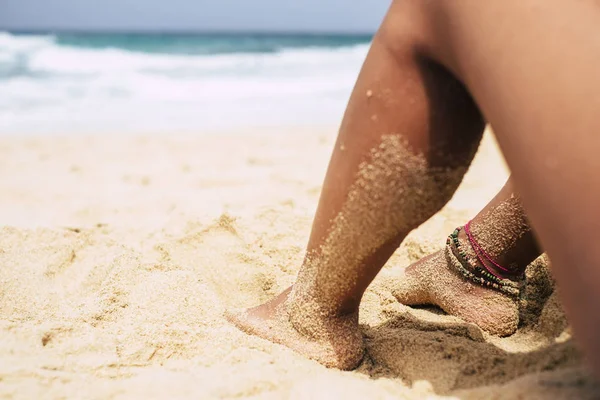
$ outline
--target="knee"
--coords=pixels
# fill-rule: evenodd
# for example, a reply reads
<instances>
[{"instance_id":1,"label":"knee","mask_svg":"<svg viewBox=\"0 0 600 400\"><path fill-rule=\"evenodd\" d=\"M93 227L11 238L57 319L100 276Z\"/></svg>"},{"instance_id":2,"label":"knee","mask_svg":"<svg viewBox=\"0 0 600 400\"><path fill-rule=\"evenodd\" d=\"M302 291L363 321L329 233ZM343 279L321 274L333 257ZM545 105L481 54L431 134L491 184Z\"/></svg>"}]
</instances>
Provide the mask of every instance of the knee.
<instances>
[{"instance_id":1,"label":"knee","mask_svg":"<svg viewBox=\"0 0 600 400\"><path fill-rule=\"evenodd\" d=\"M422 45L425 38L423 8L421 4L427 2L422 0L393 0L389 9L374 39L384 46L391 52L395 54L407 53L407 51L414 51Z\"/></svg>"},{"instance_id":2,"label":"knee","mask_svg":"<svg viewBox=\"0 0 600 400\"><path fill-rule=\"evenodd\" d=\"M413 53L439 62L441 57L437 56L440 51L439 40L442 28L445 24L445 11L441 9L440 4L446 2L435 0L393 0L375 38L383 45L393 53L398 54L409 50Z\"/></svg>"}]
</instances>

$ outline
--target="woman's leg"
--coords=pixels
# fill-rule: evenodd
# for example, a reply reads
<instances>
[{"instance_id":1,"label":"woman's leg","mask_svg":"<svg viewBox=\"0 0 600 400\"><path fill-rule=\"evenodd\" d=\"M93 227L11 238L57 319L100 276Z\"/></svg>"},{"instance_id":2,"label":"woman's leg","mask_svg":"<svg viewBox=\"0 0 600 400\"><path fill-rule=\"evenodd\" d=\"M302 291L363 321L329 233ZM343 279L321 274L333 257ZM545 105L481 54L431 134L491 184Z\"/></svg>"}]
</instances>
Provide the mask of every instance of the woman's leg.
<instances>
[{"instance_id":1,"label":"woman's leg","mask_svg":"<svg viewBox=\"0 0 600 400\"><path fill-rule=\"evenodd\" d=\"M459 184L476 151L484 126L480 113L462 86L444 69L420 56L416 48L421 28L415 16L415 6L406 2L404 17L396 28L402 34L393 52L384 31L376 36L348 105L324 183L305 258L294 287L268 303L232 317L237 325L246 331L286 345L327 365L346 369L355 367L362 357L363 345L358 326L358 307L364 291L407 233L429 218L449 200Z\"/></svg>"},{"instance_id":2,"label":"woman's leg","mask_svg":"<svg viewBox=\"0 0 600 400\"><path fill-rule=\"evenodd\" d=\"M503 336L515 333L519 320L518 302L510 296L493 289L483 287L462 278L449 264L444 249L420 260L407 268L405 277L398 282L394 294L400 302L407 305L424 304L436 304L448 313L476 324L486 331ZM510 273L499 269L489 262L485 265L499 276L508 277L522 275L529 264L541 254L511 178L500 191L471 221L470 228L476 241L493 260L510 271ZM462 247L472 261L478 259L463 229L458 236ZM482 266L479 261L472 264Z\"/></svg>"},{"instance_id":3,"label":"woman's leg","mask_svg":"<svg viewBox=\"0 0 600 400\"><path fill-rule=\"evenodd\" d=\"M600 224L597 200L600 196L600 157L596 157L600 144L598 110L600 106L600 77L596 70L600 62L600 10L596 0L523 0L518 2L466 0L454 1L397 0L393 4L378 34L353 95L325 184L322 200L328 199L332 204L321 203L308 257L303 267L287 314L309 344L327 339L312 333L309 321L329 321L356 314L352 310L362 292L404 233L440 207L453 191L459 179L433 173L435 167L449 167L457 176L469 161L481 129L478 113L468 96L444 70L426 59L435 60L463 81L495 131L514 176L514 180L542 247L548 252L575 332L600 371L600 312L600 246L596 245ZM274 335L259 327L266 314L259 308L239 323L246 329L296 348L284 335ZM339 362L335 344L325 358L309 354L330 365L350 367L349 357ZM442 112L458 106L455 102L443 102L446 88L460 94L463 113ZM356 150L379 148L390 168L381 168L381 158L367 152L356 161ZM351 135L375 138L358 140L356 148L345 143ZM314 303L302 310L299 299ZM439 126L443 114L452 124ZM393 149L398 159L389 156L385 149ZM339 332L351 332L354 322ZM457 151L454 161L448 158L450 151ZM342 146L352 150L345 156ZM323 262L317 262L325 249ZM305 311L305 318L294 318ZM379 192L372 187L385 186ZM365 204L367 210L353 204ZM367 161L359 171L363 158Z\"/></svg>"},{"instance_id":4,"label":"woman's leg","mask_svg":"<svg viewBox=\"0 0 600 400\"><path fill-rule=\"evenodd\" d=\"M548 253L564 304L576 336L596 370L600 372L600 248L597 243L600 236L600 158L597 153L600 148L600 72L600 4L596 1L534 0L508 1L448 0L442 1L420 2L426 10L431 36L424 51L452 71L467 87L493 128L513 175L515 185L542 248ZM401 20L402 6L396 1L394 14ZM399 33L394 42L399 42L403 36Z\"/></svg>"}]
</instances>

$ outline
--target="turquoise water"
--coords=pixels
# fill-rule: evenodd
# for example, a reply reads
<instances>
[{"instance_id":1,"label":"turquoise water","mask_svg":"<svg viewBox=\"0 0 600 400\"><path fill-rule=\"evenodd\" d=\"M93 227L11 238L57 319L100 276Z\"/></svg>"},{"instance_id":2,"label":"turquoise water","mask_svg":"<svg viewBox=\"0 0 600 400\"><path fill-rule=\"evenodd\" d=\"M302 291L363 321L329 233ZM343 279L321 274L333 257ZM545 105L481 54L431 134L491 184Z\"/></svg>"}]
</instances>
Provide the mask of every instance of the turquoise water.
<instances>
[{"instance_id":1,"label":"turquoise water","mask_svg":"<svg viewBox=\"0 0 600 400\"><path fill-rule=\"evenodd\" d=\"M74 46L84 48L101 49L114 48L129 51L152 53L193 55L204 54L245 53L275 53L286 49L319 48L336 48L369 43L372 35L337 35L331 34L325 35L303 34L237 34L233 33L195 34L138 34L134 33L126 34L111 34L101 33L75 34L63 33L55 36L56 44L64 46Z\"/></svg>"},{"instance_id":2,"label":"turquoise water","mask_svg":"<svg viewBox=\"0 0 600 400\"><path fill-rule=\"evenodd\" d=\"M81 33L40 34L0 32L0 133L107 132L201 132L266 127L313 126L336 125L340 122L347 100L366 54L371 37L367 35L180 34L103 34Z\"/></svg>"}]
</instances>

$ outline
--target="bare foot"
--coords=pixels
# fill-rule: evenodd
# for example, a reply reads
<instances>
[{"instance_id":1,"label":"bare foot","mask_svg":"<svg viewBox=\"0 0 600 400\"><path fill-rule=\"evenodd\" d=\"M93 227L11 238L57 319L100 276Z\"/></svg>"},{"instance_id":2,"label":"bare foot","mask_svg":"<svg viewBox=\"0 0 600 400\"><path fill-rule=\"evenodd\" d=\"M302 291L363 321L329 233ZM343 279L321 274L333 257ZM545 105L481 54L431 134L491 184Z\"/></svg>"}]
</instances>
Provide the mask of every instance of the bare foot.
<instances>
[{"instance_id":1,"label":"bare foot","mask_svg":"<svg viewBox=\"0 0 600 400\"><path fill-rule=\"evenodd\" d=\"M289 288L281 294L263 305L236 313L227 313L226 317L242 331L276 343L284 345L308 358L315 360L328 367L349 370L356 368L364 356L364 344L358 325L358 314L339 317L326 317L317 312L309 305L303 304L298 307L292 307L291 292L292 288Z\"/></svg>"},{"instance_id":2,"label":"bare foot","mask_svg":"<svg viewBox=\"0 0 600 400\"><path fill-rule=\"evenodd\" d=\"M512 334L516 331L519 320L518 304L516 299L492 289L485 288L465 280L449 268L443 250L422 259L408 267L403 278L393 293L398 301L406 305L431 304L437 305L449 314L456 316L467 322L474 323L484 330L494 335L501 336L507 336Z\"/></svg>"}]
</instances>

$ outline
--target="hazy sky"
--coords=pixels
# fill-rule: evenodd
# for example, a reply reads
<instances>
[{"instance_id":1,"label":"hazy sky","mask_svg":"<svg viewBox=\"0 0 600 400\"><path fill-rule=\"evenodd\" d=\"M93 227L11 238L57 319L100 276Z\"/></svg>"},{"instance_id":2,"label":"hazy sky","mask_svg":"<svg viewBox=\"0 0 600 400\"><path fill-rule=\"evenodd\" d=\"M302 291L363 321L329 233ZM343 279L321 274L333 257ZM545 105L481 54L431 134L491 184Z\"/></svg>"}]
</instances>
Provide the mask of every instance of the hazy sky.
<instances>
[{"instance_id":1,"label":"hazy sky","mask_svg":"<svg viewBox=\"0 0 600 400\"><path fill-rule=\"evenodd\" d=\"M328 31L371 32L377 28L391 0L0 0L0 29L78 29L101 30L107 29L126 30L226 30L297 31Z\"/></svg>"}]
</instances>

